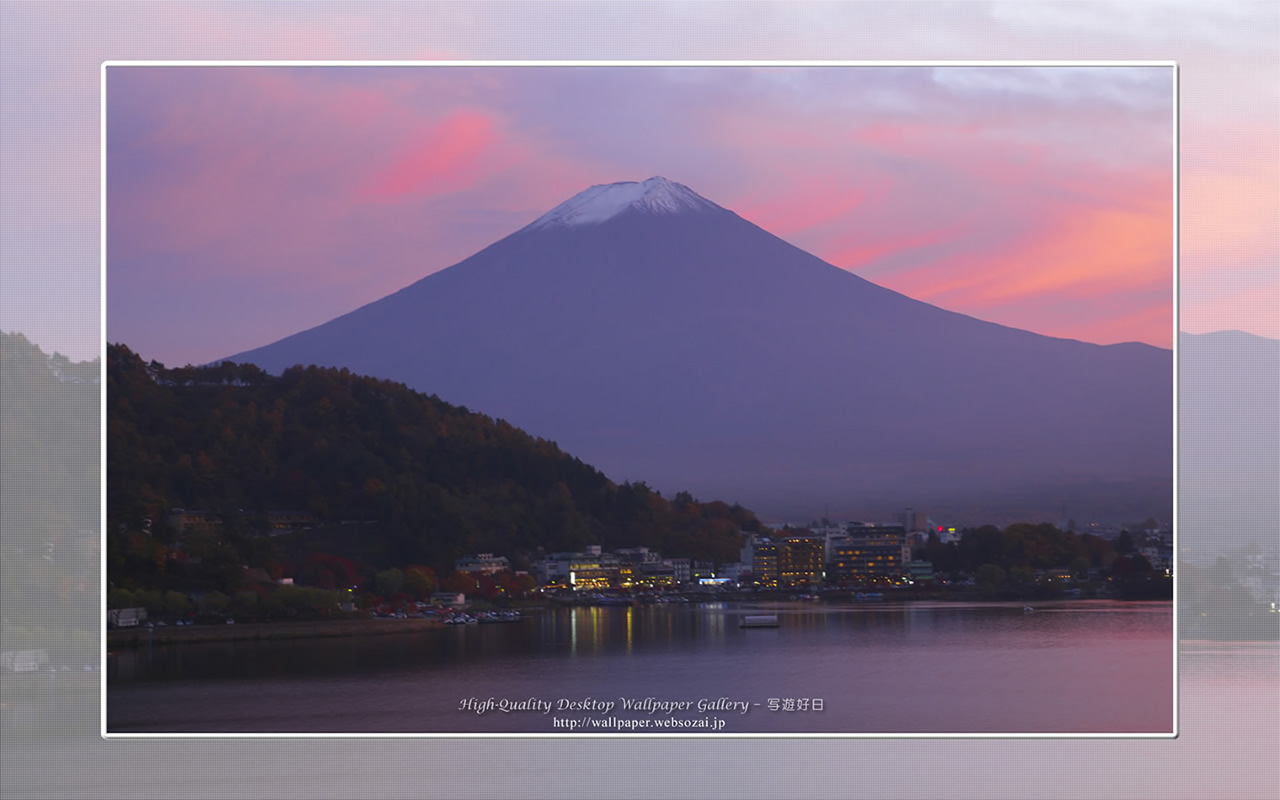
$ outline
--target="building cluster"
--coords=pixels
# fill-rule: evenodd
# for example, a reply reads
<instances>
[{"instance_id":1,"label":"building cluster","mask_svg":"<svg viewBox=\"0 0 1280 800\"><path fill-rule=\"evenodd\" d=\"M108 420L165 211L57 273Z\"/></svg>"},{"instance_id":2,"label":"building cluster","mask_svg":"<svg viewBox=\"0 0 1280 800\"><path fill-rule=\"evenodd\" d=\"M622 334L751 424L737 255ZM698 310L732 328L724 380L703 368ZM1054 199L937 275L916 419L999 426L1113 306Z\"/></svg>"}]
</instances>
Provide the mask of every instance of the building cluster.
<instances>
[{"instance_id":1,"label":"building cluster","mask_svg":"<svg viewBox=\"0 0 1280 800\"><path fill-rule=\"evenodd\" d=\"M620 548L611 552L603 552L599 545L587 547L585 552L548 554L534 563L534 575L540 585L575 589L646 588L662 588L716 580L717 576L712 563L684 558L665 558L659 553L646 547Z\"/></svg>"},{"instance_id":2,"label":"building cluster","mask_svg":"<svg viewBox=\"0 0 1280 800\"><path fill-rule=\"evenodd\" d=\"M489 575L511 569L509 561L505 556L494 556L491 552L461 557L455 561L455 571L460 572Z\"/></svg>"},{"instance_id":3,"label":"building cluster","mask_svg":"<svg viewBox=\"0 0 1280 800\"><path fill-rule=\"evenodd\" d=\"M742 551L742 563L750 565L751 583L761 588L816 588L825 584L844 586L895 581L908 577L914 571L922 578L928 570L925 565L912 565L906 525L900 524L875 524L855 522L844 525L828 524L794 532L785 529L770 535L750 535Z\"/></svg>"},{"instance_id":4,"label":"building cluster","mask_svg":"<svg viewBox=\"0 0 1280 800\"><path fill-rule=\"evenodd\" d=\"M726 584L767 589L816 589L824 585L847 586L933 577L929 564L917 564L910 561L911 544L903 524L870 524L861 522L793 530L785 529L764 534L743 534L745 542L739 562L716 565L708 561L666 557L646 546L631 547L605 552L597 544L582 551L550 553L534 561L531 571L539 586L579 590L638 589L660 589L691 585L713 586ZM456 571L487 575L512 568L507 558L482 552L455 560Z\"/></svg>"},{"instance_id":5,"label":"building cluster","mask_svg":"<svg viewBox=\"0 0 1280 800\"><path fill-rule=\"evenodd\" d=\"M1175 562L1175 556L1173 532L1171 527L1163 527L1144 531L1137 550L1158 570L1172 570Z\"/></svg>"}]
</instances>

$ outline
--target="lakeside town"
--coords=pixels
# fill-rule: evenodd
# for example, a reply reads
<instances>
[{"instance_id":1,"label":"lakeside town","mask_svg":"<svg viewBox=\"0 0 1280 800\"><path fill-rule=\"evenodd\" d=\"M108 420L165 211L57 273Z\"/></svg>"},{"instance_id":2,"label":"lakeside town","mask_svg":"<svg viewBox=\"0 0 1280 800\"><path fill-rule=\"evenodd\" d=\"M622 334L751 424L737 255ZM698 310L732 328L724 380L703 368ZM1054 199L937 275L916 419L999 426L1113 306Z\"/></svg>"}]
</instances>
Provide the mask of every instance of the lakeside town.
<instances>
[{"instance_id":1,"label":"lakeside town","mask_svg":"<svg viewBox=\"0 0 1280 800\"><path fill-rule=\"evenodd\" d=\"M539 553L521 563L504 554L485 552L461 556L444 576L421 564L363 574L350 559L314 553L296 574L271 576L263 567L241 566L232 592L108 589L107 626L114 629L359 618L416 618L451 624L517 621L521 609L547 605L617 605L739 599L841 600L868 601L928 599L1066 599L1079 598L1170 599L1174 558L1172 529L1152 519L1130 529L1092 524L1081 534L1049 524L955 529L907 508L891 523L817 521L739 533L742 544L737 561L720 563L665 554L646 546L605 549L595 544L576 552ZM173 509L167 523L178 534L164 552L168 560L200 563L192 553L216 538L224 524L220 516L199 510ZM267 523L263 539L306 534L319 520L307 513L275 511L260 515Z\"/></svg>"},{"instance_id":2,"label":"lakeside town","mask_svg":"<svg viewBox=\"0 0 1280 800\"><path fill-rule=\"evenodd\" d=\"M1063 510L1058 524L1017 520L1045 518L1040 511L1023 514L987 502L954 521L906 504L878 521L767 521L737 502L696 499L688 490L665 495L641 481L614 482L598 469L510 424L395 384L328 368L297 366L272 377L250 363L169 369L115 344L108 347L108 522L105 538L107 611L118 628L165 622L167 628L363 617L429 616L428 609L461 607L468 613L566 603L638 603L697 597L859 598L992 600L1049 597L1171 599L1174 555L1172 526L1153 518L1110 525L1076 522Z\"/></svg>"}]
</instances>

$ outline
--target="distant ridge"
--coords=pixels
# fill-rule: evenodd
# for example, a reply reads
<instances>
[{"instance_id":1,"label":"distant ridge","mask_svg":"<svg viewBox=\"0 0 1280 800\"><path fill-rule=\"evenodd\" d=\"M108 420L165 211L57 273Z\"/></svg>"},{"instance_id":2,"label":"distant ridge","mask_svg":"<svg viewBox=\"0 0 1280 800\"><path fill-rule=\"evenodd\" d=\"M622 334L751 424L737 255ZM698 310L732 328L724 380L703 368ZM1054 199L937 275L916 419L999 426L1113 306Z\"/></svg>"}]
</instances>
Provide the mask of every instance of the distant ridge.
<instances>
[{"instance_id":1,"label":"distant ridge","mask_svg":"<svg viewBox=\"0 0 1280 800\"><path fill-rule=\"evenodd\" d=\"M1172 351L1139 344L1103 346L1033 334L937 308L873 284L795 247L674 181L658 178L593 186L471 257L321 326L232 357L276 372L296 363L338 366L391 379L501 418L557 442L617 480L644 480L668 493L681 489L740 502L768 515L808 515L827 506L854 514L890 514L906 504L998 524L1001 513L1056 522L1064 502L1081 516L1140 518L1172 512Z\"/></svg>"}]
</instances>

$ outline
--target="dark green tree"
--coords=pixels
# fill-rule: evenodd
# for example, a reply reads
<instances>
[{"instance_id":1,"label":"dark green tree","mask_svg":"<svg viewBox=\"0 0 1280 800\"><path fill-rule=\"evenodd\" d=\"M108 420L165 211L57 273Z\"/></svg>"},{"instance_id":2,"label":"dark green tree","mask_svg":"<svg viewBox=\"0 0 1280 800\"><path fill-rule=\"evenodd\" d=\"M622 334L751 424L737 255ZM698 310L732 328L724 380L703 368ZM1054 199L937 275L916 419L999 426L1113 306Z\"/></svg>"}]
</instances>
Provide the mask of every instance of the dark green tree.
<instances>
[{"instance_id":1,"label":"dark green tree","mask_svg":"<svg viewBox=\"0 0 1280 800\"><path fill-rule=\"evenodd\" d=\"M1112 549L1119 555L1129 555L1135 552L1136 548L1132 537L1127 529L1121 532L1112 545Z\"/></svg>"}]
</instances>

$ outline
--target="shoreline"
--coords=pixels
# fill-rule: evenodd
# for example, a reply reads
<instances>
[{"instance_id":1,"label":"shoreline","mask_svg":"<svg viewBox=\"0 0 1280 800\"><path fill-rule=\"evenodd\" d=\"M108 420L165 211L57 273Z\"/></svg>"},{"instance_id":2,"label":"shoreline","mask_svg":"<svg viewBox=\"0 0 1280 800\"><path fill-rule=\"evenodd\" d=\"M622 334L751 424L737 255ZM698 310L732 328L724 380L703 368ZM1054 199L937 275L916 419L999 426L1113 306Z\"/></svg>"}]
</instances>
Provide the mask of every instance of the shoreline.
<instances>
[{"instance_id":1,"label":"shoreline","mask_svg":"<svg viewBox=\"0 0 1280 800\"><path fill-rule=\"evenodd\" d=\"M140 627L107 630L105 640L108 650L129 647L141 647L150 644L177 644L240 641L263 641L310 638L344 637L411 633L445 628L443 622L433 619L416 618L398 619L374 618L255 623L237 623L233 625L200 625L190 626Z\"/></svg>"}]
</instances>

